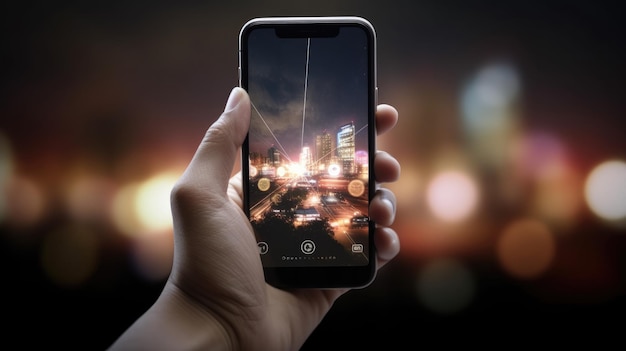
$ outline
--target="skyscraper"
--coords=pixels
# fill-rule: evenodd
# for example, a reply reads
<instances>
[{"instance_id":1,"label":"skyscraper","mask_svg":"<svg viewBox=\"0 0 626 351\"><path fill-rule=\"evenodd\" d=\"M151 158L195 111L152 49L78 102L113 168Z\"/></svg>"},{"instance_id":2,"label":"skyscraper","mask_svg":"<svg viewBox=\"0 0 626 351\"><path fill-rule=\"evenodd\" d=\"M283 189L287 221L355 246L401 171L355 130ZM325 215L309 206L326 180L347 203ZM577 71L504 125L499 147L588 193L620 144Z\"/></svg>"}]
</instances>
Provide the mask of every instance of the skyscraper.
<instances>
[{"instance_id":1,"label":"skyscraper","mask_svg":"<svg viewBox=\"0 0 626 351\"><path fill-rule=\"evenodd\" d=\"M344 174L353 174L356 172L355 161L355 127L353 123L350 123L340 127L339 131L337 134L337 155L341 163L342 169Z\"/></svg>"},{"instance_id":2,"label":"skyscraper","mask_svg":"<svg viewBox=\"0 0 626 351\"><path fill-rule=\"evenodd\" d=\"M313 164L312 159L312 157L309 146L304 146L301 151L300 156L300 164L302 168L306 173L304 174L310 174L311 168Z\"/></svg>"},{"instance_id":3,"label":"skyscraper","mask_svg":"<svg viewBox=\"0 0 626 351\"><path fill-rule=\"evenodd\" d=\"M281 164L280 152L273 146L268 149L268 156L269 164L273 166L277 166Z\"/></svg>"},{"instance_id":4,"label":"skyscraper","mask_svg":"<svg viewBox=\"0 0 626 351\"><path fill-rule=\"evenodd\" d=\"M324 131L321 135L317 135L316 138L315 160L319 169L319 167L327 168L330 163L333 155L334 156L335 143L330 133Z\"/></svg>"}]
</instances>

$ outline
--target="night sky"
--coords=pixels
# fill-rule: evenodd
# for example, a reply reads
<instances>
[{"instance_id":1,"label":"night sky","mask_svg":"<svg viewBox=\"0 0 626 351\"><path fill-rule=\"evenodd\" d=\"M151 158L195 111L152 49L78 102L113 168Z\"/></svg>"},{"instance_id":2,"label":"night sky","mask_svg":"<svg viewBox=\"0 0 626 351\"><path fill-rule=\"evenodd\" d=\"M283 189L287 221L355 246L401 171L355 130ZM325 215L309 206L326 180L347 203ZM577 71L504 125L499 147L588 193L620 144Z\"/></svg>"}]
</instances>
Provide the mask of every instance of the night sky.
<instances>
[{"instance_id":1,"label":"night sky","mask_svg":"<svg viewBox=\"0 0 626 351\"><path fill-rule=\"evenodd\" d=\"M312 38L310 44L306 106L304 118L304 139L302 139L303 113L307 55L307 38L278 38L272 29L258 29L251 33L249 40L249 91L252 102L260 114L253 110L250 135L251 150L263 154L273 145L284 147L291 161L297 161L301 146L309 146L314 153L315 137L326 131L336 138L336 133L342 125L353 122L357 131L367 125L368 87L368 65L367 39L362 28L343 28L337 38ZM367 150L367 133L365 129L357 135L357 149ZM261 120L261 115L278 140L278 144Z\"/></svg>"}]
</instances>

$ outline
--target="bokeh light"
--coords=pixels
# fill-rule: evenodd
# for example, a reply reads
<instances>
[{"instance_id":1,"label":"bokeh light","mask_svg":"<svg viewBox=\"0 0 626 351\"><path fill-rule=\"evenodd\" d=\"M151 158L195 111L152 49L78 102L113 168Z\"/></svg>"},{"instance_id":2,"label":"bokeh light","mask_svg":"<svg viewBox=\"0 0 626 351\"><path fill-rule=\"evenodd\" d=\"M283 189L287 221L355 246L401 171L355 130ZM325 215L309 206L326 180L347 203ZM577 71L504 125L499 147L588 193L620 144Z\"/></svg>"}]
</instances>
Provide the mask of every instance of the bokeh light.
<instances>
[{"instance_id":1,"label":"bokeh light","mask_svg":"<svg viewBox=\"0 0 626 351\"><path fill-rule=\"evenodd\" d=\"M174 172L162 172L140 183L130 183L120 188L114 196L112 203L112 213L114 222L121 232L130 237L135 237L149 233L158 232L172 229L172 219L170 203L170 194L173 186L178 178L178 173Z\"/></svg>"},{"instance_id":2,"label":"bokeh light","mask_svg":"<svg viewBox=\"0 0 626 351\"><path fill-rule=\"evenodd\" d=\"M582 206L582 199L581 182L576 174L565 168L561 173L554 174L553 176L544 178L538 181L530 204L533 208L533 213L538 217L553 225L563 228L570 228L574 226L578 223L578 215Z\"/></svg>"},{"instance_id":3,"label":"bokeh light","mask_svg":"<svg viewBox=\"0 0 626 351\"><path fill-rule=\"evenodd\" d=\"M595 167L587 177L585 185L585 197L588 204L591 209L597 216L610 221L617 221L626 218L626 162L619 160L611 160L603 162Z\"/></svg>"},{"instance_id":4,"label":"bokeh light","mask_svg":"<svg viewBox=\"0 0 626 351\"><path fill-rule=\"evenodd\" d=\"M5 219L8 204L7 201L7 193L6 195L9 180L12 175L14 166L13 163L13 157L11 147L9 142L4 133L0 132L0 223Z\"/></svg>"},{"instance_id":5,"label":"bokeh light","mask_svg":"<svg viewBox=\"0 0 626 351\"><path fill-rule=\"evenodd\" d=\"M562 141L552 134L545 131L529 131L519 138L514 145L516 161L519 175L528 178L533 179L551 176L555 169L555 164L562 164L566 159L565 147Z\"/></svg>"},{"instance_id":6,"label":"bokeh light","mask_svg":"<svg viewBox=\"0 0 626 351\"><path fill-rule=\"evenodd\" d=\"M503 62L495 62L485 65L476 75L471 85L473 92L468 94L468 98L473 98L477 104L473 108L491 108L493 109L505 107L513 102L518 96L520 89L520 83L517 71L511 63ZM474 117L485 114L482 113L476 113ZM468 110L472 110L472 107L468 106Z\"/></svg>"},{"instance_id":7,"label":"bokeh light","mask_svg":"<svg viewBox=\"0 0 626 351\"><path fill-rule=\"evenodd\" d=\"M533 179L534 188L529 200L529 204L531 207L532 214L552 225L562 228L569 228L577 224L580 211L583 205L582 181L577 171L561 157L557 157L539 168L542 169L536 173Z\"/></svg>"},{"instance_id":8,"label":"bokeh light","mask_svg":"<svg viewBox=\"0 0 626 351\"><path fill-rule=\"evenodd\" d=\"M466 133L470 150L476 160L486 167L503 167L508 156L509 150L508 146L513 135L518 131L518 114L517 103L521 88L520 79L514 64L504 61L487 63L469 80L461 94L461 105L464 129Z\"/></svg>"},{"instance_id":9,"label":"bokeh light","mask_svg":"<svg viewBox=\"0 0 626 351\"><path fill-rule=\"evenodd\" d=\"M255 166L249 165L249 171L250 177L256 177L258 173L258 170Z\"/></svg>"},{"instance_id":10,"label":"bokeh light","mask_svg":"<svg viewBox=\"0 0 626 351\"><path fill-rule=\"evenodd\" d=\"M478 189L476 184L467 174L457 171L446 171L436 175L427 186L427 201L430 208L437 217L444 220L453 222L467 218L477 206L478 200Z\"/></svg>"},{"instance_id":11,"label":"bokeh light","mask_svg":"<svg viewBox=\"0 0 626 351\"><path fill-rule=\"evenodd\" d=\"M36 182L23 176L15 175L7 182L5 190L5 199L6 203L5 216L5 220L11 225L18 228L26 228L34 226L44 217L47 206L47 200L43 190Z\"/></svg>"},{"instance_id":12,"label":"bokeh light","mask_svg":"<svg viewBox=\"0 0 626 351\"><path fill-rule=\"evenodd\" d=\"M282 166L281 166L276 169L276 175L279 177L284 177L286 174L286 169ZM254 177L254 175L251 175L251 177Z\"/></svg>"},{"instance_id":13,"label":"bokeh light","mask_svg":"<svg viewBox=\"0 0 626 351\"><path fill-rule=\"evenodd\" d=\"M547 271L554 259L556 248L556 244L553 234L545 224L535 219L527 218L515 220L507 226L499 237L496 243L496 255L501 266L509 275L522 279L533 279L539 277Z\"/></svg>"},{"instance_id":14,"label":"bokeh light","mask_svg":"<svg viewBox=\"0 0 626 351\"><path fill-rule=\"evenodd\" d=\"M173 232L165 230L142 236L135 238L133 246L132 255L135 269L143 278L152 281L161 281L167 278L171 270L173 255Z\"/></svg>"},{"instance_id":15,"label":"bokeh light","mask_svg":"<svg viewBox=\"0 0 626 351\"><path fill-rule=\"evenodd\" d=\"M172 227L172 220L170 202L170 192L177 179L179 174L174 172L159 174L149 179L139 186L135 200L136 212L143 227L149 230L164 230Z\"/></svg>"},{"instance_id":16,"label":"bokeh light","mask_svg":"<svg viewBox=\"0 0 626 351\"><path fill-rule=\"evenodd\" d=\"M80 221L95 220L107 221L111 219L111 213L113 200L115 192L115 185L108 179L101 176L82 176L70 182L66 194L66 205L71 216Z\"/></svg>"},{"instance_id":17,"label":"bokeh light","mask_svg":"<svg viewBox=\"0 0 626 351\"><path fill-rule=\"evenodd\" d=\"M459 312L468 306L474 298L476 287L475 279L472 273L466 266L454 259L443 258L439 258L425 264L422 268L419 275L417 283L417 291L419 299L425 307L437 313L448 314Z\"/></svg>"},{"instance_id":18,"label":"bokeh light","mask_svg":"<svg viewBox=\"0 0 626 351\"><path fill-rule=\"evenodd\" d=\"M140 235L144 229L136 212L135 201L139 187L139 183L131 183L125 185L119 189L114 196L112 204L112 211L113 221L118 230L125 235L132 238Z\"/></svg>"},{"instance_id":19,"label":"bokeh light","mask_svg":"<svg viewBox=\"0 0 626 351\"><path fill-rule=\"evenodd\" d=\"M341 172L341 169L339 165L335 164L331 164L328 168L328 174L333 177L334 177L338 176Z\"/></svg>"}]
</instances>

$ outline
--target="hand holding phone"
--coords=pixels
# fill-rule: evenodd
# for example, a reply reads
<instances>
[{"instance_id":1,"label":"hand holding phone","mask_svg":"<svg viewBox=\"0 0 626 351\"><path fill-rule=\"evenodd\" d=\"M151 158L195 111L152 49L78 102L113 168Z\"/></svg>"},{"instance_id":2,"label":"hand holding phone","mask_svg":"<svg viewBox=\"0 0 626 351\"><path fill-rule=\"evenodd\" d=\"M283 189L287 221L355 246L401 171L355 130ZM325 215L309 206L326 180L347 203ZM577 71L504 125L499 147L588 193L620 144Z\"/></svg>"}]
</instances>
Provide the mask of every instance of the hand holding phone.
<instances>
[{"instance_id":1,"label":"hand holding phone","mask_svg":"<svg viewBox=\"0 0 626 351\"><path fill-rule=\"evenodd\" d=\"M239 45L240 73L240 86L247 90L251 100L252 110L249 134L242 148L242 168L245 210L254 229L266 279L270 284L282 288L350 288L367 286L373 279L376 271L376 252L373 239L375 224L369 217L369 204L375 193L374 163L376 130L375 115L377 103L376 64L376 36L373 26L365 19L358 17L295 17L291 18L260 18L249 21L241 28Z\"/></svg>"},{"instance_id":2,"label":"hand holding phone","mask_svg":"<svg viewBox=\"0 0 626 351\"><path fill-rule=\"evenodd\" d=\"M399 253L398 236L390 226L394 221L396 202L392 192L373 183L396 181L401 167L392 156L374 148L374 137L393 128L398 118L398 112L390 105L376 105L375 42L371 26L357 18L316 18L255 20L242 30L240 85L250 91L250 96L238 87L231 92L224 112L208 130L185 171L172 190L175 245L172 271L162 293L152 306L116 340L110 349L124 349L140 345L144 348L216 348L284 350L300 348L337 299L352 287L363 287L371 282L376 271ZM306 41L305 77L298 88L288 66L303 53L282 42L288 39L301 42L303 35ZM223 166L233 164L238 146L243 148L244 161L241 174L230 177L233 170ZM278 146L277 151L263 147L258 152L253 145L262 144L267 133ZM287 291L268 288L266 282L281 288L307 287L340 289L293 290ZM293 93L299 89L302 108L294 114ZM257 25L271 31L254 39ZM300 146L291 146L290 135L300 137ZM315 140L315 145L304 152L304 140ZM241 203L251 222L241 216ZM242 174L244 189L237 185ZM248 121L262 125L249 128ZM325 56L324 64L314 63ZM250 115L252 105L257 115Z\"/></svg>"}]
</instances>

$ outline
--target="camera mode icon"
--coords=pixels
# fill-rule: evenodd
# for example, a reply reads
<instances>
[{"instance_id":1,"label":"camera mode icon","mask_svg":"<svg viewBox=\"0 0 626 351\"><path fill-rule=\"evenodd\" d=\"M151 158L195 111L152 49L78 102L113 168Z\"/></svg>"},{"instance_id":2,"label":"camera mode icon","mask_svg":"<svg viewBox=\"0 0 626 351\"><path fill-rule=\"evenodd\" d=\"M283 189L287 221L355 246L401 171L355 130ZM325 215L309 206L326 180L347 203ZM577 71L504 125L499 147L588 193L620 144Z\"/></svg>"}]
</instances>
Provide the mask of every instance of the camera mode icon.
<instances>
[{"instance_id":1,"label":"camera mode icon","mask_svg":"<svg viewBox=\"0 0 626 351\"><path fill-rule=\"evenodd\" d=\"M315 246L314 242L310 240L304 240L301 244L301 251L305 254L311 254L314 252L316 247Z\"/></svg>"},{"instance_id":2,"label":"camera mode icon","mask_svg":"<svg viewBox=\"0 0 626 351\"><path fill-rule=\"evenodd\" d=\"M257 244L259 251L260 254L263 255L267 253L269 248L267 243L265 242L258 242Z\"/></svg>"}]
</instances>

